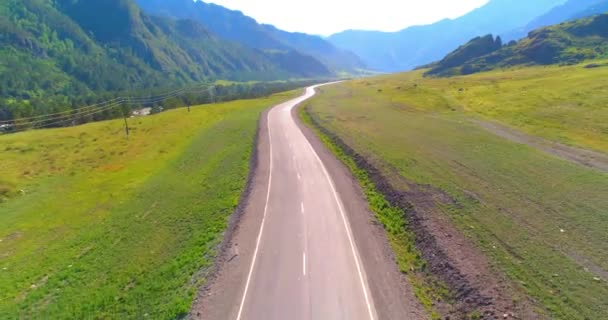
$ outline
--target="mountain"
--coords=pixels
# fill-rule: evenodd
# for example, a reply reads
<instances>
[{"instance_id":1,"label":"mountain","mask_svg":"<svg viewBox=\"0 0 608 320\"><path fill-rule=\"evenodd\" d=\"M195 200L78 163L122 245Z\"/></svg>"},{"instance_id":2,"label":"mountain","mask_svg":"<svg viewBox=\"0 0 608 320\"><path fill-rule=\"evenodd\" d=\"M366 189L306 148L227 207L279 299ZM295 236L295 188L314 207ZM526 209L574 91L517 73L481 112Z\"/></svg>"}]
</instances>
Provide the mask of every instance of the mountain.
<instances>
[{"instance_id":1,"label":"mountain","mask_svg":"<svg viewBox=\"0 0 608 320\"><path fill-rule=\"evenodd\" d=\"M487 35L482 37L476 37L449 54L436 64L431 64L430 67L434 67L427 74L431 75L444 74L444 71L452 70L452 68L461 67L470 60L481 57L494 52L502 48L502 41L500 37L495 38L491 35ZM461 73L466 73L466 69L460 72Z\"/></svg>"},{"instance_id":2,"label":"mountain","mask_svg":"<svg viewBox=\"0 0 608 320\"><path fill-rule=\"evenodd\" d=\"M380 71L393 72L406 70L438 60L467 40L487 33L501 34L513 30L522 26L556 6L562 4L566 0L536 0L532 1L514 0L490 0L487 4L457 19L446 19L430 25L412 27L396 32L359 31L351 30L333 35L328 39L336 46L352 51L364 60L370 68Z\"/></svg>"},{"instance_id":3,"label":"mountain","mask_svg":"<svg viewBox=\"0 0 608 320\"><path fill-rule=\"evenodd\" d=\"M221 6L200 1L184 0L137 0L138 4L147 12L151 14L183 19L191 19L199 22L216 34L224 38L238 42L251 48L272 52L290 50L294 50L313 57L320 61L333 71L355 73L366 67L360 58L351 52L338 48L321 37L302 33L293 33L284 31L270 25L261 24L239 11L230 10Z\"/></svg>"},{"instance_id":4,"label":"mountain","mask_svg":"<svg viewBox=\"0 0 608 320\"><path fill-rule=\"evenodd\" d=\"M507 41L520 39L526 36L528 32L539 28L556 24L567 21L581 18L603 13L608 12L608 1L604 0L570 0L565 3L554 8L545 14L538 17L523 27L502 35L503 39Z\"/></svg>"},{"instance_id":5,"label":"mountain","mask_svg":"<svg viewBox=\"0 0 608 320\"><path fill-rule=\"evenodd\" d=\"M481 38L475 38L448 55L440 61L431 65L427 75L434 75L445 76L467 74L499 68L523 65L574 64L586 60L598 58L608 58L608 14L602 14L591 17L575 20L535 30L529 33L528 37L518 42L503 46L501 41L493 39L491 35Z\"/></svg>"},{"instance_id":6,"label":"mountain","mask_svg":"<svg viewBox=\"0 0 608 320\"><path fill-rule=\"evenodd\" d=\"M267 53L219 38L195 21L173 19L148 16L131 0L2 0L0 7L0 97L29 98L58 95L71 96L89 93L93 91L112 91L158 87L172 87L190 83L217 79L240 80L270 80L290 78L329 76L330 72L324 65L312 58L293 51Z\"/></svg>"}]
</instances>

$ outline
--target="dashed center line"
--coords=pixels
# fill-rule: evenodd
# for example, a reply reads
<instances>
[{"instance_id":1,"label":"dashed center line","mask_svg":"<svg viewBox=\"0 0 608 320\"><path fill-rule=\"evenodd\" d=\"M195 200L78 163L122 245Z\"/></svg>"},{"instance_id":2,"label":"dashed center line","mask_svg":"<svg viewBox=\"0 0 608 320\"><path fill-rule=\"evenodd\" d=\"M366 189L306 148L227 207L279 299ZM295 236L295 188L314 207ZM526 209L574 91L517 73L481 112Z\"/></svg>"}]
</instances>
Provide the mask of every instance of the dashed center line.
<instances>
[{"instance_id":1,"label":"dashed center line","mask_svg":"<svg viewBox=\"0 0 608 320\"><path fill-rule=\"evenodd\" d=\"M306 254L304 251L303 256L303 275L306 276Z\"/></svg>"},{"instance_id":2,"label":"dashed center line","mask_svg":"<svg viewBox=\"0 0 608 320\"><path fill-rule=\"evenodd\" d=\"M304 204L305 203L301 202L301 213L304 213Z\"/></svg>"}]
</instances>

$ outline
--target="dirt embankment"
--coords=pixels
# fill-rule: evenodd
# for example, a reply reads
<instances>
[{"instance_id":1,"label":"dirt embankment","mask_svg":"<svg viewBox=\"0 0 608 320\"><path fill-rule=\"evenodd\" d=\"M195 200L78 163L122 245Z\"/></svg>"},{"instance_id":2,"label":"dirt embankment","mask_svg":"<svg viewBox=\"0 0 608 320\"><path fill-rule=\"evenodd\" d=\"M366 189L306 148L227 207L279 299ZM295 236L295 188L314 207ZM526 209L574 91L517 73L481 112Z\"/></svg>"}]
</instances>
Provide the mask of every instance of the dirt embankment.
<instances>
[{"instance_id":1,"label":"dirt embankment","mask_svg":"<svg viewBox=\"0 0 608 320\"><path fill-rule=\"evenodd\" d=\"M445 319L537 319L543 317L536 314L530 300L514 289L505 276L494 269L489 261L475 244L454 227L448 217L440 211L438 205L443 204L458 205L447 194L430 186L417 185L406 181L395 172L390 173L390 178L360 154L355 151L336 135L321 125L307 109L315 126L355 161L358 167L365 170L378 189L393 206L397 206L403 210L410 229L415 235L416 245L427 265L427 271L446 285L454 300L438 302L436 307ZM400 185L406 188L394 187Z\"/></svg>"}]
</instances>

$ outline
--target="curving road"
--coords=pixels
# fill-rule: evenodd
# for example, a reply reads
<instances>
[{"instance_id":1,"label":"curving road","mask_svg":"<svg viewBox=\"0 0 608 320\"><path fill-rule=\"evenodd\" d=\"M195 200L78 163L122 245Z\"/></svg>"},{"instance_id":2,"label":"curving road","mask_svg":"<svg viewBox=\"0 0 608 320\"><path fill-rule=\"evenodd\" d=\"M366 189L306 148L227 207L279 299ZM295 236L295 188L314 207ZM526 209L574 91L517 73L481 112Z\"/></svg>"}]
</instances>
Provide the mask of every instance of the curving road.
<instances>
[{"instance_id":1,"label":"curving road","mask_svg":"<svg viewBox=\"0 0 608 320\"><path fill-rule=\"evenodd\" d=\"M315 89L310 87L304 96L277 106L268 113L268 126L271 156L267 198L264 215L237 319L375 319L375 312L366 279L343 207L342 202L324 165L292 117L292 110L296 105L314 95Z\"/></svg>"},{"instance_id":2,"label":"curving road","mask_svg":"<svg viewBox=\"0 0 608 320\"><path fill-rule=\"evenodd\" d=\"M232 240L227 259L213 283L193 309L193 318L212 319L282 319L360 319L373 320L379 318L374 301L374 291L381 299L384 318L398 316L412 319L419 318L410 314L411 303L403 302L395 264L380 253L387 248L380 246L368 246L375 241L359 237L374 237L357 234L360 245L363 240L367 251L372 252L369 265L374 266L374 280L369 280L349 219L349 201L361 212L366 229L372 228L367 223L371 216L359 195L349 195L346 205L326 165L294 119L294 107L315 95L315 87L308 88L303 96L276 106L267 113L262 125L260 139L264 142L258 152L268 154L259 156L260 161L247 207ZM376 281L377 290L370 290L370 281Z\"/></svg>"}]
</instances>

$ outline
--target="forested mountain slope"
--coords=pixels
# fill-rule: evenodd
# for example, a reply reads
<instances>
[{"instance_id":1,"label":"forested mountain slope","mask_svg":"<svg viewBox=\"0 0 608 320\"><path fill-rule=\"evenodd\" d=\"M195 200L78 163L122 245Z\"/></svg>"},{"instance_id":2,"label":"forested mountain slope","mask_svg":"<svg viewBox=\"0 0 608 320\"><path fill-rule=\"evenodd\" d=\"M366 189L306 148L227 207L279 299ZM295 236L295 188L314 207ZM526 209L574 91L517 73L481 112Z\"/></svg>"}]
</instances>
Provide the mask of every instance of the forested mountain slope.
<instances>
[{"instance_id":1,"label":"forested mountain slope","mask_svg":"<svg viewBox=\"0 0 608 320\"><path fill-rule=\"evenodd\" d=\"M301 33L286 32L270 25L262 24L238 11L230 10L221 6L201 1L183 0L137 0L138 4L146 11L153 14L178 18L186 18L195 20L220 36L240 43L249 47L271 52L295 50L303 54L309 55L320 61L333 71L355 73L366 67L363 61L353 53L336 47L328 41L318 36Z\"/></svg>"},{"instance_id":2,"label":"forested mountain slope","mask_svg":"<svg viewBox=\"0 0 608 320\"><path fill-rule=\"evenodd\" d=\"M272 80L276 79L329 76L331 72L318 61L295 52L267 53L218 38L198 23L192 21L153 17L143 13L132 0L98 0L94 1L76 0L4 0L0 4L0 95L4 98L31 98L60 95L69 96L85 94L92 92L126 90L138 88L167 87L182 85L188 83L219 79L240 80Z\"/></svg>"}]
</instances>

